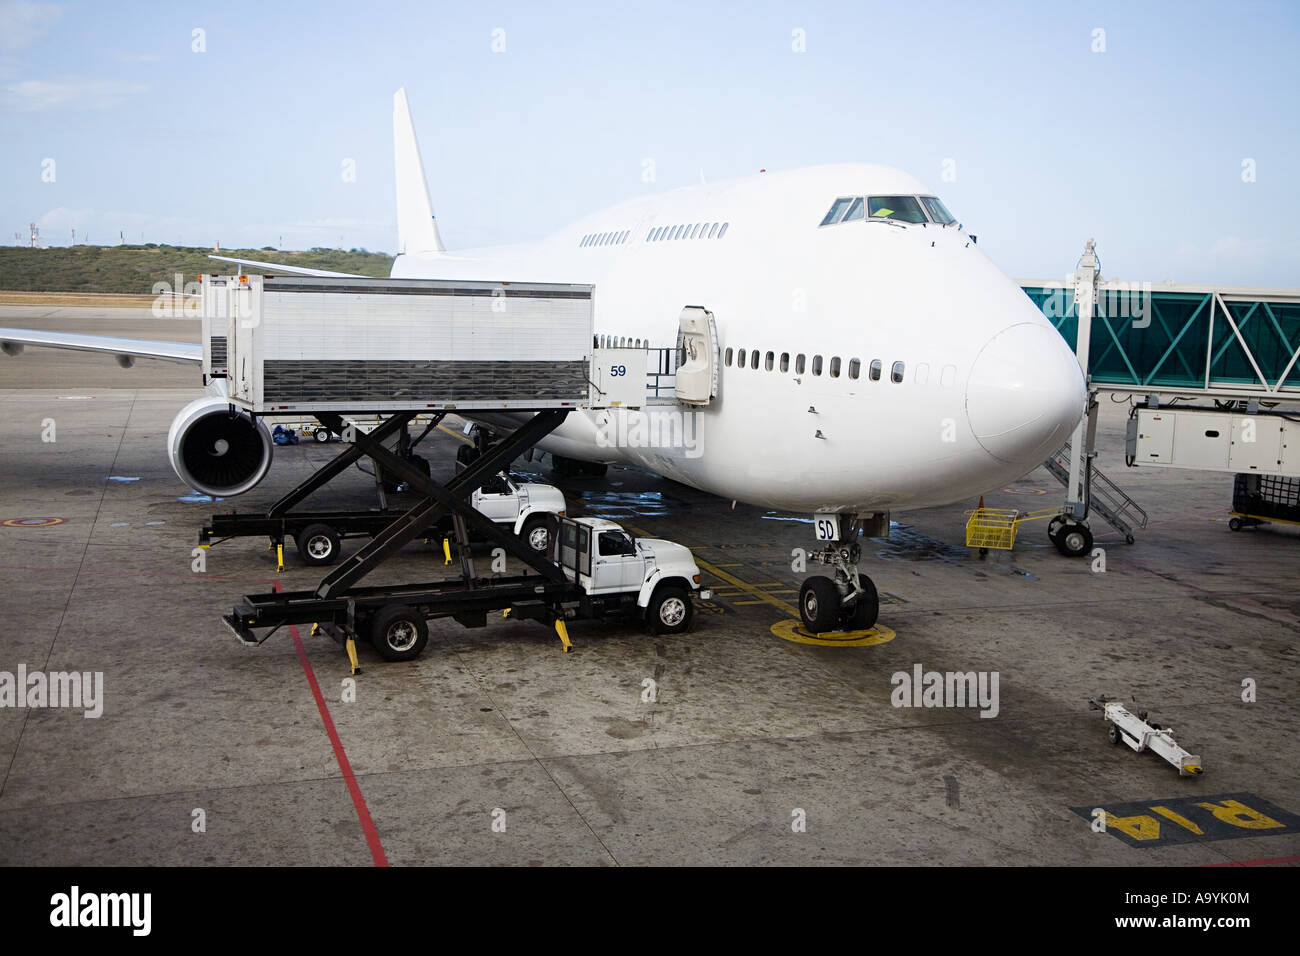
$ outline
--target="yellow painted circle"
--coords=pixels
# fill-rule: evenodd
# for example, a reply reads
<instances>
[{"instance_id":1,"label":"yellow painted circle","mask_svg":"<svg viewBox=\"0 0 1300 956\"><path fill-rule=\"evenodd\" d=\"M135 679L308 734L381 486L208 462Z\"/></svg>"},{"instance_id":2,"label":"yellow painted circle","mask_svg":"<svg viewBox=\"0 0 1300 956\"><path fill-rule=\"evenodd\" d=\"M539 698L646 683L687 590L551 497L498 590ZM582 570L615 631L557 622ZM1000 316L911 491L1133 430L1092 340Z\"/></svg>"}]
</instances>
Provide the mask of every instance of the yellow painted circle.
<instances>
[{"instance_id":1,"label":"yellow painted circle","mask_svg":"<svg viewBox=\"0 0 1300 956\"><path fill-rule=\"evenodd\" d=\"M803 644L822 646L867 646L881 644L892 641L897 634L892 629L879 625L867 630L835 632L826 632L818 636L806 630L798 619L786 619L772 626L771 632L782 639Z\"/></svg>"},{"instance_id":2,"label":"yellow painted circle","mask_svg":"<svg viewBox=\"0 0 1300 956\"><path fill-rule=\"evenodd\" d=\"M1004 487L1002 491L1009 494L1020 495L1040 496L1048 494L1045 489L1039 489Z\"/></svg>"},{"instance_id":3,"label":"yellow painted circle","mask_svg":"<svg viewBox=\"0 0 1300 956\"><path fill-rule=\"evenodd\" d=\"M59 517L28 517L26 518L14 518L3 520L0 524L7 527L44 527L66 523L68 519Z\"/></svg>"}]
</instances>

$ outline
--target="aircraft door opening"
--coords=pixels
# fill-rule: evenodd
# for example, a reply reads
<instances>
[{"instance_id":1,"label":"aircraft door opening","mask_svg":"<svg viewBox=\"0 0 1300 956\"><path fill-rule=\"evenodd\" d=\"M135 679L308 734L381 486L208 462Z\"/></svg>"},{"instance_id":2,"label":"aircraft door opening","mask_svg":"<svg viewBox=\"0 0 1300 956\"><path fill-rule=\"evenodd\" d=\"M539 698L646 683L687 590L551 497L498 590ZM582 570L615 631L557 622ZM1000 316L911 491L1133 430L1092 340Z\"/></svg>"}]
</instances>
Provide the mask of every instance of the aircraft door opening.
<instances>
[{"instance_id":1,"label":"aircraft door opening","mask_svg":"<svg viewBox=\"0 0 1300 956\"><path fill-rule=\"evenodd\" d=\"M683 309L679 319L678 352L678 365L675 378L675 395L678 400L688 404L706 406L717 396L719 375L719 342L713 314L702 307L690 306Z\"/></svg>"}]
</instances>

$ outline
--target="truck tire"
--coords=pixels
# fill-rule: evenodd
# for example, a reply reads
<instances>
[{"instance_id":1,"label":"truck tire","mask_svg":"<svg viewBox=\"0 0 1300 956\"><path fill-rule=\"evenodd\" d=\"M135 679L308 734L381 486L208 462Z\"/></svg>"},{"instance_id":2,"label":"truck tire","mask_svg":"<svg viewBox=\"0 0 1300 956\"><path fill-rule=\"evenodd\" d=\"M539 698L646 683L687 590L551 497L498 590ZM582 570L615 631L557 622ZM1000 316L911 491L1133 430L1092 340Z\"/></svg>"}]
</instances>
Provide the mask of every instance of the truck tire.
<instances>
[{"instance_id":1,"label":"truck tire","mask_svg":"<svg viewBox=\"0 0 1300 956\"><path fill-rule=\"evenodd\" d=\"M657 588L648 605L646 614L648 623L652 631L657 634L673 634L685 632L689 628L693 614L693 603L686 587L679 585L665 584Z\"/></svg>"},{"instance_id":2,"label":"truck tire","mask_svg":"<svg viewBox=\"0 0 1300 956\"><path fill-rule=\"evenodd\" d=\"M341 538L337 531L327 524L315 523L303 529L295 538L296 545L304 563L311 566L322 566L337 563L341 554Z\"/></svg>"},{"instance_id":3,"label":"truck tire","mask_svg":"<svg viewBox=\"0 0 1300 956\"><path fill-rule=\"evenodd\" d=\"M318 426L313 433L314 440L320 444L328 443L331 439L331 432L323 426Z\"/></svg>"},{"instance_id":4,"label":"truck tire","mask_svg":"<svg viewBox=\"0 0 1300 956\"><path fill-rule=\"evenodd\" d=\"M533 551L541 555L547 554L549 546L549 528L546 514L534 514L526 518L521 528L520 535L521 540Z\"/></svg>"},{"instance_id":5,"label":"truck tire","mask_svg":"<svg viewBox=\"0 0 1300 956\"><path fill-rule=\"evenodd\" d=\"M371 623L371 642L381 656L390 661L407 661L418 657L428 642L428 629L426 620L416 609L405 605L393 604L384 607L376 614Z\"/></svg>"}]
</instances>

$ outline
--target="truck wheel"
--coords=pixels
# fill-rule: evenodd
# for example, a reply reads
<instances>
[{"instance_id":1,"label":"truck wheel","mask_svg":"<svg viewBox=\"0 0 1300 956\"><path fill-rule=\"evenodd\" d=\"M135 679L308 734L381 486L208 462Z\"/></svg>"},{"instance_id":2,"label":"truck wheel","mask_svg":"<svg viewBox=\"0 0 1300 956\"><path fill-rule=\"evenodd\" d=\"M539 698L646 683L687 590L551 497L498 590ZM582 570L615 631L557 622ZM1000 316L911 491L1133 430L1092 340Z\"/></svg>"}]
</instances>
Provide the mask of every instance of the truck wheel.
<instances>
[{"instance_id":1,"label":"truck wheel","mask_svg":"<svg viewBox=\"0 0 1300 956\"><path fill-rule=\"evenodd\" d=\"M800 614L805 628L814 634L832 630L839 624L841 601L840 594L833 581L823 576L814 576L805 580L802 586L800 596Z\"/></svg>"},{"instance_id":2,"label":"truck wheel","mask_svg":"<svg viewBox=\"0 0 1300 956\"><path fill-rule=\"evenodd\" d=\"M1108 740L1114 745L1121 743L1122 735L1118 726L1112 722L1108 726Z\"/></svg>"},{"instance_id":3,"label":"truck wheel","mask_svg":"<svg viewBox=\"0 0 1300 956\"><path fill-rule=\"evenodd\" d=\"M693 605L688 591L683 587L675 585L664 585L656 590L647 609L647 618L653 633L668 634L682 633L688 629L693 615Z\"/></svg>"},{"instance_id":4,"label":"truck wheel","mask_svg":"<svg viewBox=\"0 0 1300 956\"><path fill-rule=\"evenodd\" d=\"M540 514L529 515L521 528L520 537L530 549L539 554L546 555L549 545L549 534L547 516Z\"/></svg>"},{"instance_id":5,"label":"truck wheel","mask_svg":"<svg viewBox=\"0 0 1300 956\"><path fill-rule=\"evenodd\" d=\"M874 626L878 618L879 610L879 599L876 587L869 577L859 574L859 583L863 592L852 606L843 610L843 625L850 630L867 630Z\"/></svg>"},{"instance_id":6,"label":"truck wheel","mask_svg":"<svg viewBox=\"0 0 1300 956\"><path fill-rule=\"evenodd\" d=\"M371 642L382 657L389 661L407 661L418 657L428 642L428 627L423 615L413 608L403 605L388 605L378 612L371 623Z\"/></svg>"},{"instance_id":7,"label":"truck wheel","mask_svg":"<svg viewBox=\"0 0 1300 956\"><path fill-rule=\"evenodd\" d=\"M1230 519L1229 524L1230 531L1238 532L1243 528L1243 524L1239 518L1234 517Z\"/></svg>"},{"instance_id":8,"label":"truck wheel","mask_svg":"<svg viewBox=\"0 0 1300 956\"><path fill-rule=\"evenodd\" d=\"M296 536L296 544L304 563L313 566L321 566L335 563L339 558L341 551L341 536L330 526L319 522L308 526Z\"/></svg>"},{"instance_id":9,"label":"truck wheel","mask_svg":"<svg viewBox=\"0 0 1300 956\"><path fill-rule=\"evenodd\" d=\"M322 444L327 443L331 440L331 432L323 426L318 426L313 433L314 440L318 443Z\"/></svg>"}]
</instances>

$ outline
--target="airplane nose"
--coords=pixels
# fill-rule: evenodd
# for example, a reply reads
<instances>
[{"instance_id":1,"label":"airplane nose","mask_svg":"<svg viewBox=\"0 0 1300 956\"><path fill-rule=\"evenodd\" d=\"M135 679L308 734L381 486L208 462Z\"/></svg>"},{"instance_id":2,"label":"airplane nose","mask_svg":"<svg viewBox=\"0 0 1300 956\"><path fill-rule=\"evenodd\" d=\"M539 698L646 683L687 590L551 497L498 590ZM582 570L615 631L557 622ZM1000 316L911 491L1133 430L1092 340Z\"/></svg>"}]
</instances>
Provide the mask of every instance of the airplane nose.
<instances>
[{"instance_id":1,"label":"airplane nose","mask_svg":"<svg viewBox=\"0 0 1300 956\"><path fill-rule=\"evenodd\" d=\"M999 461L1032 463L1060 448L1084 413L1087 390L1078 361L1056 330L1033 323L1024 323L1007 328L991 339L975 360L967 385L967 415L973 434L988 453Z\"/></svg>"}]
</instances>

